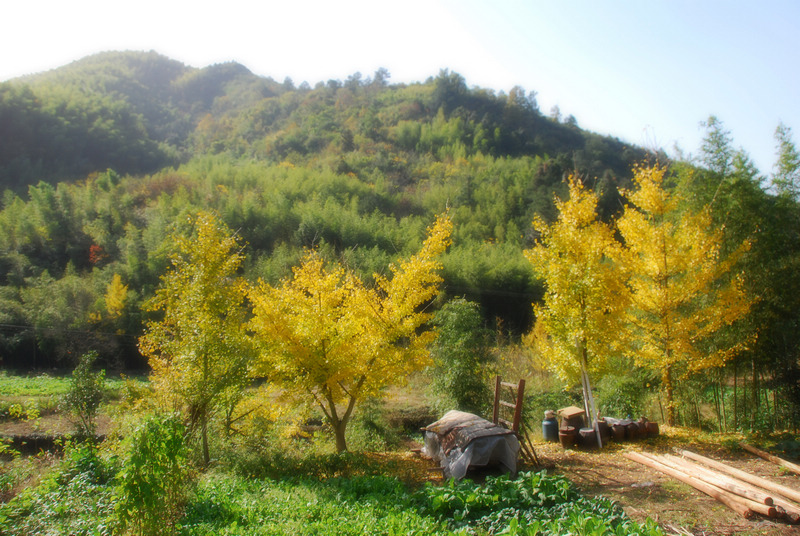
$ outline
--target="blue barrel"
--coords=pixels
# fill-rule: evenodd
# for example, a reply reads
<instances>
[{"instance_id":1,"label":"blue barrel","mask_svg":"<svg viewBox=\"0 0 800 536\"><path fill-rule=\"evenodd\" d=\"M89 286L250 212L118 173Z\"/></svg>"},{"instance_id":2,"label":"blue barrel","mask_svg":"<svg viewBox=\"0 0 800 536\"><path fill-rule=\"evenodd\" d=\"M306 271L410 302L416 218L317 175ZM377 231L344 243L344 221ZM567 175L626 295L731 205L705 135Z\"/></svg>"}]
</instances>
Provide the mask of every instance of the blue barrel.
<instances>
[{"instance_id":1,"label":"blue barrel","mask_svg":"<svg viewBox=\"0 0 800 536\"><path fill-rule=\"evenodd\" d=\"M544 440L550 442L559 442L558 426L557 418L547 418L542 421L542 432Z\"/></svg>"}]
</instances>

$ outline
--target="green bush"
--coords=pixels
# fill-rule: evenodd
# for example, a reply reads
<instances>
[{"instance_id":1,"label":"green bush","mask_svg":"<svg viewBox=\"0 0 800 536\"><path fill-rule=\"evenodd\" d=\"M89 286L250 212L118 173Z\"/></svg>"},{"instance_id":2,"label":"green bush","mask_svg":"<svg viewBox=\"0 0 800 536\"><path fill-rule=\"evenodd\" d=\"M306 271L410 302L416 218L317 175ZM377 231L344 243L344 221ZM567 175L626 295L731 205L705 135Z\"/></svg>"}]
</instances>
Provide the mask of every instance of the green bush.
<instances>
[{"instance_id":1,"label":"green bush","mask_svg":"<svg viewBox=\"0 0 800 536\"><path fill-rule=\"evenodd\" d=\"M438 329L438 336L432 348L434 365L431 371L433 389L443 398L442 404L448 407L439 409L458 409L479 414L486 414L491 403L491 391L489 387L489 379L494 373L494 362L490 349L490 332L484 325L478 304L462 299L455 299L445 304L434 316L433 323Z\"/></svg>"},{"instance_id":2,"label":"green bush","mask_svg":"<svg viewBox=\"0 0 800 536\"><path fill-rule=\"evenodd\" d=\"M77 366L73 372L68 391L62 399L63 408L71 415L78 435L84 437L91 438L95 437L96 427L95 420L101 403L104 397L105 383L105 370L93 371L92 368L98 357L97 353L93 351L82 355Z\"/></svg>"},{"instance_id":3,"label":"green bush","mask_svg":"<svg viewBox=\"0 0 800 536\"><path fill-rule=\"evenodd\" d=\"M646 415L646 400L651 391L648 377L638 369L633 369L633 372L626 375L606 375L596 384L596 397L599 403L599 409L602 415L618 418L625 418L629 416L635 419L644 416L651 418L655 416Z\"/></svg>"},{"instance_id":4,"label":"green bush","mask_svg":"<svg viewBox=\"0 0 800 536\"><path fill-rule=\"evenodd\" d=\"M523 415L530 430L541 432L542 428L541 424L544 417L544 412L548 410L556 410L570 406L583 406L582 394L579 389L565 390L559 387L544 389L544 387L535 385L531 382L531 388L526 387L524 408L525 410Z\"/></svg>"},{"instance_id":5,"label":"green bush","mask_svg":"<svg viewBox=\"0 0 800 536\"><path fill-rule=\"evenodd\" d=\"M122 468L117 476L115 514L122 530L128 530L131 534L151 535L174 534L186 500L189 477L187 450L185 440L186 429L177 415L161 415L155 414L146 418L133 433L123 460Z\"/></svg>"}]
</instances>

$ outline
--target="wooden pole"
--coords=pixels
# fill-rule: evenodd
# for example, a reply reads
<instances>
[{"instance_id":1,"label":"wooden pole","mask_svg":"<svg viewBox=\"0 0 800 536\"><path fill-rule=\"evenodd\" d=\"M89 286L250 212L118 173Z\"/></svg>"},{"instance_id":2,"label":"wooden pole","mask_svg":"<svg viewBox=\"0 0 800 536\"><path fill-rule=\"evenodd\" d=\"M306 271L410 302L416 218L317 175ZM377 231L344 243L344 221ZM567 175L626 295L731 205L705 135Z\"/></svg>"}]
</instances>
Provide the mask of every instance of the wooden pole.
<instances>
[{"instance_id":1,"label":"wooden pole","mask_svg":"<svg viewBox=\"0 0 800 536\"><path fill-rule=\"evenodd\" d=\"M774 499L763 490L762 490L723 474L712 471L697 464L684 459L669 455L655 456L650 455L648 456L662 462L695 477L700 478L705 481L720 488L735 494L771 507L774 503Z\"/></svg>"},{"instance_id":2,"label":"wooden pole","mask_svg":"<svg viewBox=\"0 0 800 536\"><path fill-rule=\"evenodd\" d=\"M588 360L587 360L585 344L583 340L580 340L579 349L581 357L581 362L582 376L584 377L585 387L585 391L587 395L588 405L591 412L590 417L590 423L595 432L599 449L603 448L603 444L597 420L598 415L597 412L588 373Z\"/></svg>"},{"instance_id":3,"label":"wooden pole","mask_svg":"<svg viewBox=\"0 0 800 536\"><path fill-rule=\"evenodd\" d=\"M675 478L716 499L749 520L753 515L754 511L749 505L745 503L745 500L689 476L682 472L660 463L635 452L627 452L622 455L636 462L652 468Z\"/></svg>"},{"instance_id":4,"label":"wooden pole","mask_svg":"<svg viewBox=\"0 0 800 536\"><path fill-rule=\"evenodd\" d=\"M784 486L768 480L737 469L717 461L689 451L677 449L677 453L682 456L705 464L713 468L774 493L778 494L793 501L800 503L800 491Z\"/></svg>"},{"instance_id":5,"label":"wooden pole","mask_svg":"<svg viewBox=\"0 0 800 536\"><path fill-rule=\"evenodd\" d=\"M495 393L493 407L493 412L492 421L494 424L498 424L499 414L499 406L501 386L501 379L499 375L495 378Z\"/></svg>"},{"instance_id":6,"label":"wooden pole","mask_svg":"<svg viewBox=\"0 0 800 536\"><path fill-rule=\"evenodd\" d=\"M743 442L739 442L741 447L751 453L764 459L787 469L797 474L800 474L800 466L791 462L770 454L757 448Z\"/></svg>"}]
</instances>

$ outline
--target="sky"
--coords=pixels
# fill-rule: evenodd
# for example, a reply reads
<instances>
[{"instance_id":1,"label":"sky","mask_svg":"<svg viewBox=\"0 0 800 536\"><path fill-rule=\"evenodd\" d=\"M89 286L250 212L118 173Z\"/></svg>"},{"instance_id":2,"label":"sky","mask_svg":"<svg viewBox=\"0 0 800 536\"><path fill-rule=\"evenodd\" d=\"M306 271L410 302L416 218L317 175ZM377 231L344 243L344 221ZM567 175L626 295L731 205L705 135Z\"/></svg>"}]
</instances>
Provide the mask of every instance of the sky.
<instances>
[{"instance_id":1,"label":"sky","mask_svg":"<svg viewBox=\"0 0 800 536\"><path fill-rule=\"evenodd\" d=\"M331 79L343 80L358 71L366 78L382 67L389 71L391 84L421 82L447 68L465 77L467 85L507 92L516 85L534 92L543 114L558 106L563 116L573 115L581 127L631 143L689 157L698 155L704 133L701 122L714 114L730 132L735 147L746 151L764 175L771 173L775 160L775 129L780 122L793 129L795 143L800 145L800 3L795 0L421 0L386 1L232 0L211 3L179 0L28 0L4 3L0 25L0 81L56 68L97 52L113 50L152 50L196 68L228 61L240 62L257 75L314 84Z\"/></svg>"}]
</instances>

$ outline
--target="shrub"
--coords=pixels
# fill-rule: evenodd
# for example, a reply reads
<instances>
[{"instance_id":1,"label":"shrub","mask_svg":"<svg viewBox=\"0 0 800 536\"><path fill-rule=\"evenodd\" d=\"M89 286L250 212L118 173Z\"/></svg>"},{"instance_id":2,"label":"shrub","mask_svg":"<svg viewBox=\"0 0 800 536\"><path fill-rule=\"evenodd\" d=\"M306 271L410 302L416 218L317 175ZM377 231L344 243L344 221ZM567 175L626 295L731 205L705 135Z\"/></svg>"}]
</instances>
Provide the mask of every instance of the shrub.
<instances>
[{"instance_id":1,"label":"shrub","mask_svg":"<svg viewBox=\"0 0 800 536\"><path fill-rule=\"evenodd\" d=\"M432 371L434 389L455 405L457 409L481 414L486 412L490 405L491 392L488 383L489 376L493 373L493 359L490 349L490 331L484 326L478 304L462 299L456 299L447 303L434 315L433 323L438 327L438 335L432 349L434 364Z\"/></svg>"},{"instance_id":2,"label":"shrub","mask_svg":"<svg viewBox=\"0 0 800 536\"><path fill-rule=\"evenodd\" d=\"M91 438L95 436L96 428L95 419L104 396L105 382L105 370L95 372L91 369L99 355L93 351L81 356L78 364L73 372L68 391L63 397L62 402L64 409L70 413L78 435Z\"/></svg>"},{"instance_id":3,"label":"shrub","mask_svg":"<svg viewBox=\"0 0 800 536\"><path fill-rule=\"evenodd\" d=\"M186 428L177 415L163 415L155 414L146 418L133 433L120 471L117 478L115 514L122 530L127 530L133 534L150 535L173 534L185 503L189 474L185 438Z\"/></svg>"}]
</instances>

